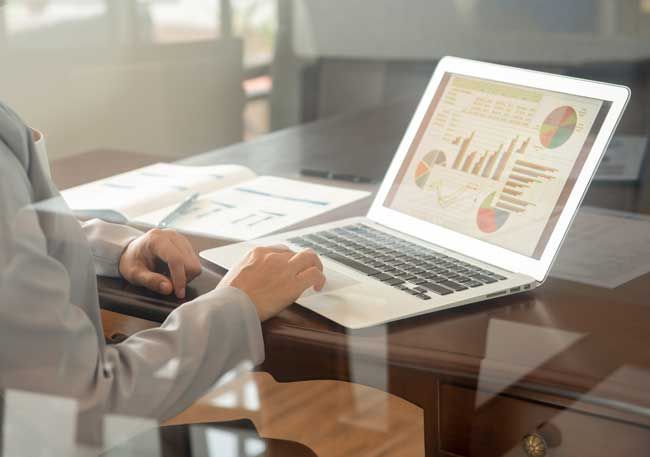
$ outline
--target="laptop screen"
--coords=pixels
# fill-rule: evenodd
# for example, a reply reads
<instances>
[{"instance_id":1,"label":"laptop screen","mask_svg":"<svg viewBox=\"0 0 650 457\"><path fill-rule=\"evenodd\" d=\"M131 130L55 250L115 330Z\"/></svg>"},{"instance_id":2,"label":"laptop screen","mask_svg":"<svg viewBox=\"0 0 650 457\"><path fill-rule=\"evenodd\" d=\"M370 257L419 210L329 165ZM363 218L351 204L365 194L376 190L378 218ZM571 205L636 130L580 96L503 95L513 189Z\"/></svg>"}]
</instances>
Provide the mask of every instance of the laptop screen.
<instances>
[{"instance_id":1,"label":"laptop screen","mask_svg":"<svg viewBox=\"0 0 650 457\"><path fill-rule=\"evenodd\" d=\"M610 108L611 102L448 73L443 79L387 196L384 206L413 217L476 238L529 257L540 259Z\"/></svg>"}]
</instances>

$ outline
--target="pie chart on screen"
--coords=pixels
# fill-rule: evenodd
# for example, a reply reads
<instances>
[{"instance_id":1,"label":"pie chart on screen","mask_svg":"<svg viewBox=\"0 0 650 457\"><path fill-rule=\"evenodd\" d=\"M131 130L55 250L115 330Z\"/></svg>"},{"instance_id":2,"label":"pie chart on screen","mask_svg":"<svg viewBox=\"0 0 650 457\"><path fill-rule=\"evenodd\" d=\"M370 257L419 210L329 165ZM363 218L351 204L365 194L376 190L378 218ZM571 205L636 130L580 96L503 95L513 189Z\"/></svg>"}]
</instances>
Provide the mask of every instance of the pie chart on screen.
<instances>
[{"instance_id":1,"label":"pie chart on screen","mask_svg":"<svg viewBox=\"0 0 650 457\"><path fill-rule=\"evenodd\" d=\"M494 233L504 226L510 216L509 212L493 207L497 192L494 192L486 197L479 209L477 215L477 225L480 230L485 233Z\"/></svg>"},{"instance_id":2,"label":"pie chart on screen","mask_svg":"<svg viewBox=\"0 0 650 457\"><path fill-rule=\"evenodd\" d=\"M415 174L415 184L422 189L424 189L428 181L434 166L446 166L446 157L443 151L435 150L426 154L417 166Z\"/></svg>"},{"instance_id":3,"label":"pie chart on screen","mask_svg":"<svg viewBox=\"0 0 650 457\"><path fill-rule=\"evenodd\" d=\"M563 106L550 113L543 123L540 132L540 140L542 145L548 149L555 149L565 144L573 134L577 125L578 117L575 109L570 106Z\"/></svg>"}]
</instances>

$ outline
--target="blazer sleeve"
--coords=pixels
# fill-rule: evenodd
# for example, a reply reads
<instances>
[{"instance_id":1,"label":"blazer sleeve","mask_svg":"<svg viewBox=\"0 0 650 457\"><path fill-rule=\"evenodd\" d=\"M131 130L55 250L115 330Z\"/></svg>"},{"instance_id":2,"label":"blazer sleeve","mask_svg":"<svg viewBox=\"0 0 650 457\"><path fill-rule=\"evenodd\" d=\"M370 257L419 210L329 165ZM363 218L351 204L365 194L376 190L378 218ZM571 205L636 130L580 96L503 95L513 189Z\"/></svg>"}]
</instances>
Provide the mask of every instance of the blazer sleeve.
<instances>
[{"instance_id":1,"label":"blazer sleeve","mask_svg":"<svg viewBox=\"0 0 650 457\"><path fill-rule=\"evenodd\" d=\"M79 401L79 411L101 411L164 420L185 409L215 383L221 375L245 361L258 365L265 358L260 324L255 307L246 294L235 288L218 289L176 309L161 327L138 333L117 346L105 346L96 295L91 295L92 303L71 304L72 287L89 287L77 284L63 264L47 254L47 244L36 214L30 205L31 187L20 165L1 160L0 165L0 389L17 389L73 398ZM109 242L94 243L95 258L107 259L103 272L114 272L116 254L134 232L122 232L114 231ZM102 231L96 224L88 228L92 237Z\"/></svg>"},{"instance_id":2,"label":"blazer sleeve","mask_svg":"<svg viewBox=\"0 0 650 457\"><path fill-rule=\"evenodd\" d=\"M130 242L143 235L143 232L129 226L107 223L96 219L82 224L83 230L90 245L93 256L96 273L98 276L119 277L119 262L122 254Z\"/></svg>"}]
</instances>

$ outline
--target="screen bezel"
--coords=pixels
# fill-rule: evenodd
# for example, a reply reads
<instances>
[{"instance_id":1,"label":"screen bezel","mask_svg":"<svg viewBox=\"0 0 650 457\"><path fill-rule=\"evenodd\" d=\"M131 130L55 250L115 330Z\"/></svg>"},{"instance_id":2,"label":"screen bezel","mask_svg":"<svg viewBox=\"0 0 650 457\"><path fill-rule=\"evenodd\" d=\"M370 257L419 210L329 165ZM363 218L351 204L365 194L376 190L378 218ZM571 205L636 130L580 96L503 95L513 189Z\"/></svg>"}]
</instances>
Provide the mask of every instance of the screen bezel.
<instances>
[{"instance_id":1,"label":"screen bezel","mask_svg":"<svg viewBox=\"0 0 650 457\"><path fill-rule=\"evenodd\" d=\"M544 281L610 141L630 97L630 91L627 87L578 79L446 56L439 63L382 183L368 215L369 219L387 227L428 242L513 272L527 275L538 281ZM405 214L385 206L385 202L427 112L439 88L441 81L446 74L466 76L595 99L611 103L611 106L595 139L591 150L552 232L540 258L536 259Z\"/></svg>"}]
</instances>

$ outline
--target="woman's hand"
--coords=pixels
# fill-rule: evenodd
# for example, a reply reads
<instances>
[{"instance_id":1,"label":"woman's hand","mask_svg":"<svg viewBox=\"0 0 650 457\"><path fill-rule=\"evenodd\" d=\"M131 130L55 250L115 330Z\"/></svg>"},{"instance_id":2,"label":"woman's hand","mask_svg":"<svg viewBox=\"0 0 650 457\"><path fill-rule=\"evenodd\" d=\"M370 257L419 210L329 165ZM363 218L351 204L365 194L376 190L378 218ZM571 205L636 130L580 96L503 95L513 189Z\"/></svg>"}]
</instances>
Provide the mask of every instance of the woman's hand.
<instances>
[{"instance_id":1,"label":"woman's hand","mask_svg":"<svg viewBox=\"0 0 650 457\"><path fill-rule=\"evenodd\" d=\"M129 283L147 288L164 295L170 295L173 291L177 297L181 299L185 297L187 284L201 274L201 265L198 257L187 239L173 230L163 229L154 229L130 243L120 258L119 272ZM169 270L171 279L160 273L156 272L156 266L160 261L164 262Z\"/></svg>"},{"instance_id":2,"label":"woman's hand","mask_svg":"<svg viewBox=\"0 0 650 457\"><path fill-rule=\"evenodd\" d=\"M257 248L247 255L241 264L231 270L221 282L220 287L227 286L238 288L246 293L256 306L260 320L264 321L276 315L288 306L295 302L304 292L312 287L319 291L324 287L326 279L323 273L323 265L314 251L306 250L296 253L285 247Z\"/></svg>"}]
</instances>

